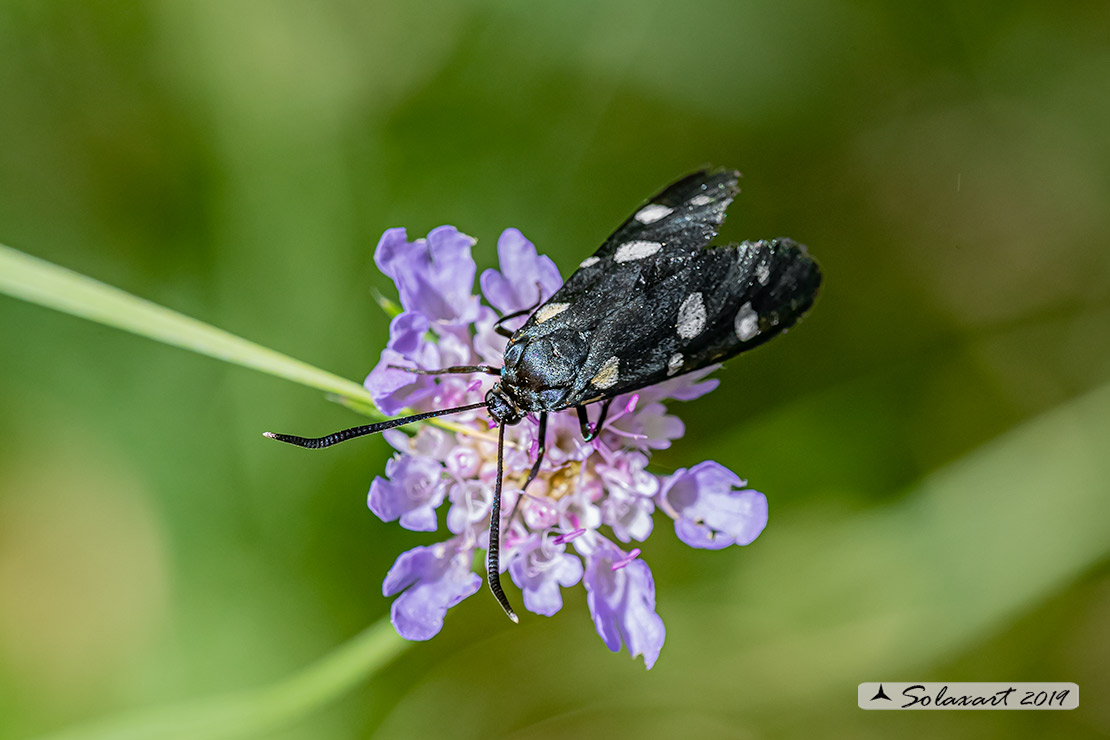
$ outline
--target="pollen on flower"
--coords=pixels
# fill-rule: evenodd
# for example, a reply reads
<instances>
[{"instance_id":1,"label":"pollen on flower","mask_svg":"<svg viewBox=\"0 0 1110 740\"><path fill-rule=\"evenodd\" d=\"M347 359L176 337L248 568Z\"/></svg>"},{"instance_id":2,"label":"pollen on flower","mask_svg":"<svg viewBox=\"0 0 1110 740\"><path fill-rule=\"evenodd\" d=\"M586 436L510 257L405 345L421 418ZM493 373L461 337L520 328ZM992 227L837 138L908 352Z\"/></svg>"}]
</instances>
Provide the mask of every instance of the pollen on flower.
<instances>
[{"instance_id":1,"label":"pollen on flower","mask_svg":"<svg viewBox=\"0 0 1110 740\"><path fill-rule=\"evenodd\" d=\"M652 515L656 507L674 520L677 536L695 547L714 548L751 542L766 522L766 502L758 492L740 489L742 482L728 470L710 461L666 477L649 472L648 455L682 436L684 425L667 411L667 399L691 400L713 389L715 381L702 381L708 370L674 377L659 385L613 399L612 411L597 437L586 443L574 410L548 414L544 462L525 493L522 489L540 448L539 425L532 419L504 428L501 559L529 612L551 617L562 608L562 590L583 584L597 631L610 650L626 649L652 667L666 634L655 610L654 582L638 546L625 551L617 542L642 542L653 532ZM501 366L507 340L494 330L498 317L534 307L538 285L541 300L547 301L563 283L557 268L515 229L506 230L497 243L501 270L488 270L480 276L481 296L474 294L476 269L469 252L475 241L451 227L439 227L424 240L409 241L403 229L390 230L382 239L374 259L398 285L403 312L390 323L390 341L365 384L380 408L392 413L406 407L421 412L480 403L497 379L485 374L416 375L395 366L432 370L454 366ZM447 610L482 587L474 564L484 562L497 466L496 424L480 409L452 416L450 424L421 426L414 434L396 428L383 434L396 454L370 488L370 508L382 518L416 531L447 530L444 541L403 552L385 579L383 594L397 597L390 614L396 630L407 639L427 639L442 629ZM634 242L616 259L646 247ZM609 376L601 374L594 386L605 388ZM609 375L618 376L615 356ZM544 314L554 321L554 309Z\"/></svg>"},{"instance_id":2,"label":"pollen on flower","mask_svg":"<svg viewBox=\"0 0 1110 740\"><path fill-rule=\"evenodd\" d=\"M557 469L548 474L547 478L548 484L548 498L557 501L575 492L577 485L581 480L583 463L579 461L569 460ZM592 478L594 473L588 473Z\"/></svg>"}]
</instances>

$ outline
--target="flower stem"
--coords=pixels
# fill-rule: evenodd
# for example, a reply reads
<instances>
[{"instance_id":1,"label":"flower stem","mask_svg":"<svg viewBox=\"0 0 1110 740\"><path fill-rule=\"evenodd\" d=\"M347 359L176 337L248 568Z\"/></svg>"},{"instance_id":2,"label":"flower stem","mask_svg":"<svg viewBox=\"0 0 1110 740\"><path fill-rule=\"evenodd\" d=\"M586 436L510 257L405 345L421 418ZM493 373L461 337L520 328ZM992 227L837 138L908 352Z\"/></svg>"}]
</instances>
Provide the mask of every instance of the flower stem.
<instances>
[{"instance_id":1,"label":"flower stem","mask_svg":"<svg viewBox=\"0 0 1110 740\"><path fill-rule=\"evenodd\" d=\"M363 413L373 408L373 398L361 385L283 354L88 277L0 244L0 291L11 296L114 327L228 362L250 368L340 396L364 402ZM375 409L372 414L385 418Z\"/></svg>"},{"instance_id":2,"label":"flower stem","mask_svg":"<svg viewBox=\"0 0 1110 740\"><path fill-rule=\"evenodd\" d=\"M269 734L289 726L342 695L381 670L410 644L398 636L387 619L382 619L330 653L292 676L269 686L230 695L141 711L85 726L62 731L43 740L148 740L245 738Z\"/></svg>"},{"instance_id":3,"label":"flower stem","mask_svg":"<svg viewBox=\"0 0 1110 740\"><path fill-rule=\"evenodd\" d=\"M359 413L381 421L388 418L377 409L371 395L362 385L91 278L0 244L0 293L120 329L161 342L298 383L328 393ZM468 426L437 419L428 422L454 432L470 434L477 432Z\"/></svg>"}]
</instances>

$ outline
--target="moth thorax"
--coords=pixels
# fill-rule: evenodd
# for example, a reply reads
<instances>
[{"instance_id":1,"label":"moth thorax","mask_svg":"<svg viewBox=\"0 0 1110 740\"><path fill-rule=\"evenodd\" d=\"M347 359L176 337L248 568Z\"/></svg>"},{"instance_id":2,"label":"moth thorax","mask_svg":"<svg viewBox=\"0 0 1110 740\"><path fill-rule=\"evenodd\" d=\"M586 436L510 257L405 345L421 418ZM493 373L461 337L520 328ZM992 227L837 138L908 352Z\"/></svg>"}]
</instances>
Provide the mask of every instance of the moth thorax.
<instances>
[{"instance_id":1,"label":"moth thorax","mask_svg":"<svg viewBox=\"0 0 1110 740\"><path fill-rule=\"evenodd\" d=\"M570 385L586 356L586 347L576 332L569 330L560 330L542 338L535 339L527 343L516 364L510 368L515 383L522 387L537 391L547 389L564 388Z\"/></svg>"}]
</instances>

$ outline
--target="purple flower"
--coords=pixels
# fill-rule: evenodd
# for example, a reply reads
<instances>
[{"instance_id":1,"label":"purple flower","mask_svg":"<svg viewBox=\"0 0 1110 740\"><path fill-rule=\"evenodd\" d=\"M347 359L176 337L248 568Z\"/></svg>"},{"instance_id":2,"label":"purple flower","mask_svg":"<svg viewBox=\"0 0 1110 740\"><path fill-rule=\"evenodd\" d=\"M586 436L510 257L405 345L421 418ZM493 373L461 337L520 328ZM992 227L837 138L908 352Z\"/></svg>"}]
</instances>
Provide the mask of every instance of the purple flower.
<instances>
[{"instance_id":1,"label":"purple flower","mask_svg":"<svg viewBox=\"0 0 1110 740\"><path fill-rule=\"evenodd\" d=\"M434 392L435 384L431 377L412 374L395 368L400 367L423 367L426 363L419 363L387 347L383 350L380 363L367 378L364 385L373 396L378 407L385 414L396 415L409 404L414 404L428 397ZM403 313L399 318L405 318Z\"/></svg>"},{"instance_id":2,"label":"purple flower","mask_svg":"<svg viewBox=\"0 0 1110 740\"><path fill-rule=\"evenodd\" d=\"M671 446L671 440L683 437L685 429L683 422L675 416L667 415L665 406L661 403L643 403L638 405L635 413L627 413L612 421L613 429L625 433L629 444L646 449L665 449Z\"/></svg>"},{"instance_id":3,"label":"purple flower","mask_svg":"<svg viewBox=\"0 0 1110 740\"><path fill-rule=\"evenodd\" d=\"M381 271L392 279L397 286L402 306L406 312L422 314L430 321L463 326L477 319L479 300L471 294L477 269L469 252L476 240L459 232L453 226L443 226L430 231L427 238L409 242L404 228L390 229L383 234L375 253L375 261Z\"/></svg>"},{"instance_id":4,"label":"purple flower","mask_svg":"<svg viewBox=\"0 0 1110 740\"><path fill-rule=\"evenodd\" d=\"M443 465L435 459L416 455L403 455L387 461L385 470L387 478L378 477L372 482L368 498L368 506L378 517L387 522L399 519L402 526L413 531L434 531L437 527L435 510L442 503L446 490L446 482L442 479Z\"/></svg>"},{"instance_id":5,"label":"purple flower","mask_svg":"<svg viewBox=\"0 0 1110 740\"><path fill-rule=\"evenodd\" d=\"M510 228L504 231L499 239L497 248L501 271L487 270L483 273L480 280L482 292L489 303L504 315L531 307L541 300L547 300L562 284L560 273L552 260L545 256L538 256L535 246L523 236L519 230Z\"/></svg>"},{"instance_id":6,"label":"purple flower","mask_svg":"<svg viewBox=\"0 0 1110 740\"><path fill-rule=\"evenodd\" d=\"M397 315L390 323L390 339L387 348L397 353L398 359L417 355L424 344L424 337L430 326L430 320L423 314L411 312L407 312Z\"/></svg>"},{"instance_id":7,"label":"purple flower","mask_svg":"<svg viewBox=\"0 0 1110 740\"><path fill-rule=\"evenodd\" d=\"M598 534L595 547L589 556L584 582L587 592L587 602L598 633L611 651L618 652L624 643L633 657L643 654L646 668L650 669L658 657L665 638L665 629L662 620L655 612L655 588L650 569L644 561L632 557Z\"/></svg>"},{"instance_id":8,"label":"purple flower","mask_svg":"<svg viewBox=\"0 0 1110 740\"><path fill-rule=\"evenodd\" d=\"M560 587L568 588L577 584L582 579L583 569L581 561L577 556L567 553L565 544L545 535L531 534L522 542L517 545L517 554L509 566L509 571L514 583L522 589L525 608L537 614L552 616L562 608L563 603Z\"/></svg>"},{"instance_id":9,"label":"purple flower","mask_svg":"<svg viewBox=\"0 0 1110 740\"><path fill-rule=\"evenodd\" d=\"M631 452L617 457L613 465L598 463L596 469L608 493L600 505L603 523L611 527L617 538L623 542L646 540L653 528L652 515L655 507L653 497L659 489L659 479L646 471L648 459L642 453Z\"/></svg>"},{"instance_id":10,"label":"purple flower","mask_svg":"<svg viewBox=\"0 0 1110 740\"><path fill-rule=\"evenodd\" d=\"M387 597L400 594L391 607L391 620L396 630L403 638L411 640L428 640L441 630L447 610L481 588L482 579L472 571L469 550L458 547L458 543L452 540L429 547L417 547L400 555L383 582L383 595Z\"/></svg>"},{"instance_id":11,"label":"purple flower","mask_svg":"<svg viewBox=\"0 0 1110 740\"><path fill-rule=\"evenodd\" d=\"M681 420L667 412L667 401L695 399L717 386L707 368L614 399L608 421L596 439L585 443L574 411L548 414L547 450L539 475L523 496L520 487L536 457L538 425L533 417L505 429L501 564L522 592L525 609L550 617L563 607L562 590L583 582L595 627L609 649L643 656L648 669L656 662L666 634L655 608L654 582L638 548L627 553L601 532L606 527L619 542L646 542L653 530L653 514L657 508L673 518L678 536L693 547L716 548L752 541L766 523L766 500L719 464L707 461L662 478L648 470L650 452L667 447L685 433ZM422 411L479 403L495 380L480 374L421 376L397 368L436 369L451 365L500 364L506 339L492 330L499 316L527 309L548 298L562 285L557 267L515 229L506 230L497 243L501 269L484 271L479 282L488 305L472 294L476 269L469 253L474 241L451 227L439 227L424 240L409 241L401 228L385 232L374 256L380 268L396 282L404 311L391 322L389 343L365 384L381 410L392 415L406 408ZM370 508L381 518L421 532L436 530L440 507L448 501L445 520L451 539L402 554L385 580L383 593L396 596L391 616L398 633L409 639L428 639L440 630L448 608L478 590L481 578L471 570L479 552L488 548L488 526L496 468L496 434L484 409L450 416L450 424L427 423L416 431L393 429L384 434L397 453L370 489Z\"/></svg>"},{"instance_id":12,"label":"purple flower","mask_svg":"<svg viewBox=\"0 0 1110 740\"><path fill-rule=\"evenodd\" d=\"M765 496L758 491L742 488L746 484L730 470L713 461L704 461L687 470L681 469L665 480L659 495L660 505L670 511L675 520L675 530L678 537L693 548L721 549L733 544L748 545L761 533L767 523L768 509Z\"/></svg>"}]
</instances>

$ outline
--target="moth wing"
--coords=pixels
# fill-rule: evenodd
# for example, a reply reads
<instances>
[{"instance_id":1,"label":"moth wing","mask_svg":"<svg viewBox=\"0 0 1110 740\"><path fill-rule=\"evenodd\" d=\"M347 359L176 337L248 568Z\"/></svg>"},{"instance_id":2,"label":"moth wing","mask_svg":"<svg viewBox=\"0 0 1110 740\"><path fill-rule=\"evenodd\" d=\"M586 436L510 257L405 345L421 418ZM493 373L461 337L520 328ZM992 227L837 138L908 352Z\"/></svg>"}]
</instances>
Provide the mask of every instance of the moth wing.
<instances>
[{"instance_id":1,"label":"moth wing","mask_svg":"<svg viewBox=\"0 0 1110 740\"><path fill-rule=\"evenodd\" d=\"M594 255L601 259L614 256L623 245L640 241L668 246L694 247L706 245L715 237L724 218L726 210L738 192L739 171L731 170L702 170L691 174L672 184L653 196L613 232Z\"/></svg>"},{"instance_id":2,"label":"moth wing","mask_svg":"<svg viewBox=\"0 0 1110 740\"><path fill-rule=\"evenodd\" d=\"M685 254L681 268L668 270L668 259L662 255L653 262L661 270L654 281L649 276L642 289L623 296L618 309L607 314L589 333L589 352L563 405L570 407L625 393L719 362L762 344L795 324L813 303L822 277L818 267L802 246L786 238L698 249Z\"/></svg>"},{"instance_id":3,"label":"moth wing","mask_svg":"<svg viewBox=\"0 0 1110 740\"><path fill-rule=\"evenodd\" d=\"M738 192L739 171L718 169L695 172L668 186L652 197L610 235L594 255L586 259L561 287L520 329L531 335L537 324L558 313L565 312L561 319L580 329L592 328L630 295L637 292L648 277L644 270L658 273L662 257L680 267L689 252L702 249L716 234L725 217L725 211Z\"/></svg>"}]
</instances>

